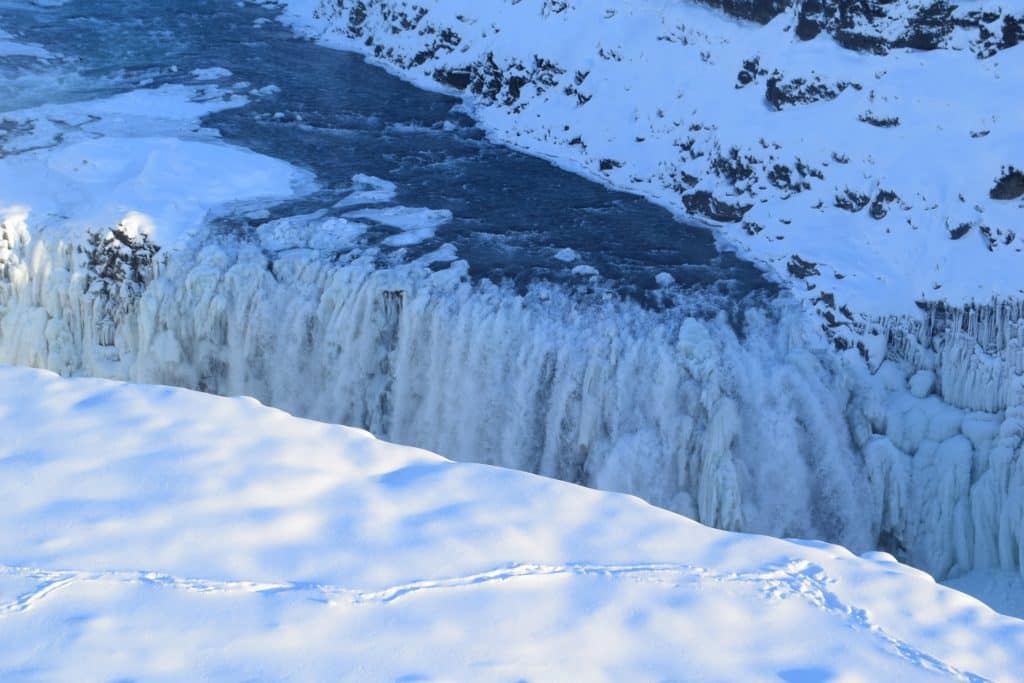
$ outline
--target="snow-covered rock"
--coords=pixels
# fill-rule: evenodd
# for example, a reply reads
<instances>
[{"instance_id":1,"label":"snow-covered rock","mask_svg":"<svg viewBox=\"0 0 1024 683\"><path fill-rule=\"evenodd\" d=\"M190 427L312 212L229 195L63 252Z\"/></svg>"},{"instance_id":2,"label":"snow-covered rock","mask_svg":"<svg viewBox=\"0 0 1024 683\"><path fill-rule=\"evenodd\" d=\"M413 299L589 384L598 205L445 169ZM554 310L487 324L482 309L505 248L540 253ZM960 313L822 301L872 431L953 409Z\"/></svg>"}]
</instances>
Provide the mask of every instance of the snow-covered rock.
<instances>
[{"instance_id":1,"label":"snow-covered rock","mask_svg":"<svg viewBox=\"0 0 1024 683\"><path fill-rule=\"evenodd\" d=\"M64 379L36 370L1 368L0 375L0 528L0 676L6 680L590 680L990 680L1013 681L1024 667L1024 623L1004 617L878 552L860 558L840 547L715 531L627 496L598 492L517 472L449 461L427 452L384 443L361 431L300 420L243 398L229 399L160 387Z\"/></svg>"}]
</instances>

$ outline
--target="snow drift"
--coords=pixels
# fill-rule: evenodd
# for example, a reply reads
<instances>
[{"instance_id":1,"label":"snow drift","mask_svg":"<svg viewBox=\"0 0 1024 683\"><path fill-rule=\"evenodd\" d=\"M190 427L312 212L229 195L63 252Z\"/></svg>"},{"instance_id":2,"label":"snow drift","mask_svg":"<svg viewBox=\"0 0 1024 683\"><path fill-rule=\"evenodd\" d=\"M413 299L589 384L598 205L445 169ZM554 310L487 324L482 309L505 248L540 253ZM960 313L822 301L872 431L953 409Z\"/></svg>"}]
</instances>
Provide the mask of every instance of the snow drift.
<instances>
[{"instance_id":1,"label":"snow drift","mask_svg":"<svg viewBox=\"0 0 1024 683\"><path fill-rule=\"evenodd\" d=\"M517 472L448 461L432 454L377 441L365 432L299 420L246 399L227 399L167 388L59 378L36 370L1 368L0 378L0 497L0 675L6 680L275 680L693 680L1013 680L1024 666L1024 623L1004 617L878 552L859 558L841 547L718 532L626 496L597 492Z\"/></svg>"}]
</instances>

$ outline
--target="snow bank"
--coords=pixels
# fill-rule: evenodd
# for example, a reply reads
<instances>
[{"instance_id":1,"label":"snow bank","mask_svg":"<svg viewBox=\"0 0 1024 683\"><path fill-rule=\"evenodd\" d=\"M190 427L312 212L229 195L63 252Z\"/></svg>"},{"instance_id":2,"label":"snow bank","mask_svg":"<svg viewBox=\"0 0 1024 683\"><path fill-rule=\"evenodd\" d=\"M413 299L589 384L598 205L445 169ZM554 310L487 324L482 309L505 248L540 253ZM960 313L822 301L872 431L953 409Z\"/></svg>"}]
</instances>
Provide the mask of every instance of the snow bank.
<instances>
[{"instance_id":1,"label":"snow bank","mask_svg":"<svg viewBox=\"0 0 1024 683\"><path fill-rule=\"evenodd\" d=\"M1018 297L1022 292L1020 218L1024 204L1019 141L1024 135L1019 93L1024 91L1024 48L1014 47L1017 4L976 2L928 7L915 2L872 5L865 22L857 23L862 4L846 3L839 12L854 25L835 27L824 18L835 3L797 3L761 27L688 2L643 0L572 3L535 0L481 3L467 0L289 0L291 20L327 43L358 51L421 85L461 90L481 122L500 140L719 224L719 236L753 259L767 264L834 325L847 325L862 316L916 315L915 302L941 300L955 305ZM820 8L828 30L811 41L803 30L811 4ZM859 35L861 48L893 46L884 54L855 52L842 47ZM992 51L978 44L1002 34L1007 48ZM919 43L954 48L924 52L906 48ZM933 42L908 27L935 31ZM763 3L722 3L733 10Z\"/></svg>"},{"instance_id":2,"label":"snow bank","mask_svg":"<svg viewBox=\"0 0 1024 683\"><path fill-rule=\"evenodd\" d=\"M8 240L25 239L14 234L14 223L45 224L52 234L81 234L127 224L166 249L184 240L187 233L201 226L211 207L242 202L285 198L313 186L312 176L284 162L220 143L213 134L197 128L199 119L205 114L246 103L244 99L227 92L183 86L169 86L139 90L109 98L7 112L4 116L14 131L3 139L5 157L0 164L0 217L8 224Z\"/></svg>"},{"instance_id":3,"label":"snow bank","mask_svg":"<svg viewBox=\"0 0 1024 683\"><path fill-rule=\"evenodd\" d=\"M0 497L0 673L5 679L290 680L667 680L1012 680L1024 666L1024 623L996 615L979 603L877 553L862 559L841 548L714 531L626 496L601 493L512 471L451 462L429 453L380 442L360 431L299 420L246 399L226 399L166 388L58 378L42 371L2 368L0 377Z\"/></svg>"}]
</instances>

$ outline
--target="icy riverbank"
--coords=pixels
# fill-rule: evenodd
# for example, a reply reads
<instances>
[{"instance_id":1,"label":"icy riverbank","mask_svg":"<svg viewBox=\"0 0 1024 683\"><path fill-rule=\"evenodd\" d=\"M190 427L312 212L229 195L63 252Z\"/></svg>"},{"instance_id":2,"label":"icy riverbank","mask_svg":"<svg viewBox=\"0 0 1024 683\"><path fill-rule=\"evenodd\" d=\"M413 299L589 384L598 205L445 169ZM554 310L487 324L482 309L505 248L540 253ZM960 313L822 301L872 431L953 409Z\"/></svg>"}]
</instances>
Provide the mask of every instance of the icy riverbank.
<instances>
[{"instance_id":1,"label":"icy riverbank","mask_svg":"<svg viewBox=\"0 0 1024 683\"><path fill-rule=\"evenodd\" d=\"M0 674L6 680L272 680L670 680L1014 680L1024 666L1024 622L1008 619L879 553L860 558L837 546L800 543L717 531L627 497L485 466L453 463L427 452L386 444L360 431L299 420L246 399L227 399L161 387L123 385L97 380L65 380L33 370L0 368L0 497Z\"/></svg>"},{"instance_id":2,"label":"icy riverbank","mask_svg":"<svg viewBox=\"0 0 1024 683\"><path fill-rule=\"evenodd\" d=\"M288 0L288 14L300 28L328 44L358 51L423 86L459 91L494 137L580 171L716 222L721 238L754 260L766 264L838 326L886 314L916 315L916 301L944 301L952 306L1020 296L1022 287L1020 223L1024 189L1020 179L1022 122L1019 93L1024 89L1024 51L1009 31L1005 49L990 49L984 38L999 35L1003 21L1013 28L1019 3L951 3L929 22L915 2L889 3L858 25L855 7L842 10L856 26L807 40L805 2L783 11L780 3L723 3L734 10L778 6L767 25L741 21L696 3L659 0L573 3L541 1L479 3L456 0ZM924 34L923 25L935 40L899 40L902 32ZM848 46L889 45L892 49L856 52ZM942 49L924 52L905 47L926 42Z\"/></svg>"}]
</instances>

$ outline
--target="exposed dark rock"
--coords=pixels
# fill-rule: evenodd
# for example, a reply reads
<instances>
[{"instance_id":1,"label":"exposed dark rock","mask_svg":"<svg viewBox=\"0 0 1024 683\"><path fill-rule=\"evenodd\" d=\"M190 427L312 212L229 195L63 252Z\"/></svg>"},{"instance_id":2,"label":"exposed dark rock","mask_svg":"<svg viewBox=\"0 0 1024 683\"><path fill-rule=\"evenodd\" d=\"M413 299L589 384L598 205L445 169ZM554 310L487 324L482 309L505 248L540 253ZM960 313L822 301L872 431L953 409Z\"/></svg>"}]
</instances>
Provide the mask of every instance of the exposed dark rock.
<instances>
[{"instance_id":1,"label":"exposed dark rock","mask_svg":"<svg viewBox=\"0 0 1024 683\"><path fill-rule=\"evenodd\" d=\"M521 75L515 75L509 77L507 81L507 94L504 103L509 106L519 100L521 93L523 87L529 83L529 79Z\"/></svg>"},{"instance_id":2,"label":"exposed dark rock","mask_svg":"<svg viewBox=\"0 0 1024 683\"><path fill-rule=\"evenodd\" d=\"M869 196L865 194L855 192L848 189L841 195L837 195L834 200L834 205L839 208L852 212L857 212L863 209L871 200Z\"/></svg>"},{"instance_id":3,"label":"exposed dark rock","mask_svg":"<svg viewBox=\"0 0 1024 683\"><path fill-rule=\"evenodd\" d=\"M671 177L673 184L673 189L680 195L684 194L689 190L698 184L699 180L698 178L682 170L677 170L672 172Z\"/></svg>"},{"instance_id":4,"label":"exposed dark rock","mask_svg":"<svg viewBox=\"0 0 1024 683\"><path fill-rule=\"evenodd\" d=\"M970 223L962 223L955 228L949 231L950 240L958 240L964 237L973 227Z\"/></svg>"},{"instance_id":5,"label":"exposed dark rock","mask_svg":"<svg viewBox=\"0 0 1024 683\"><path fill-rule=\"evenodd\" d=\"M883 54L893 48L908 48L920 50L933 50L946 46L953 32L959 29L976 32L978 37L970 43L972 51L980 58L989 57L1024 40L1021 15L1003 14L974 11L958 14L956 3L938 0L919 7L916 13L908 16L904 14L905 4L885 0L795 0L799 5L796 33L799 38L809 41L824 32L833 36L840 45L853 50Z\"/></svg>"},{"instance_id":6,"label":"exposed dark rock","mask_svg":"<svg viewBox=\"0 0 1024 683\"><path fill-rule=\"evenodd\" d=\"M894 192L887 190L880 190L875 197L869 210L870 216L876 220L880 220L888 214L891 204L899 201L899 197Z\"/></svg>"},{"instance_id":7,"label":"exposed dark rock","mask_svg":"<svg viewBox=\"0 0 1024 683\"><path fill-rule=\"evenodd\" d=\"M546 16L552 14L558 14L566 10L569 6L569 4L563 0L545 0L544 4L542 8L542 13Z\"/></svg>"},{"instance_id":8,"label":"exposed dark rock","mask_svg":"<svg viewBox=\"0 0 1024 683\"><path fill-rule=\"evenodd\" d=\"M602 159L599 163L600 170L603 172L608 171L622 167L624 165L620 162L615 160L609 159Z\"/></svg>"},{"instance_id":9,"label":"exposed dark rock","mask_svg":"<svg viewBox=\"0 0 1024 683\"><path fill-rule=\"evenodd\" d=\"M795 172L788 166L776 163L767 175L769 182L776 188L792 193L797 193L805 190L809 190L811 186L805 179L807 174Z\"/></svg>"},{"instance_id":10,"label":"exposed dark rock","mask_svg":"<svg viewBox=\"0 0 1024 683\"><path fill-rule=\"evenodd\" d=\"M734 16L763 24L767 23L791 6L793 0L700 0L705 4L721 9Z\"/></svg>"},{"instance_id":11,"label":"exposed dark rock","mask_svg":"<svg viewBox=\"0 0 1024 683\"><path fill-rule=\"evenodd\" d=\"M468 88L472 80L472 73L467 69L450 70L436 69L433 74L434 80L445 85L461 90Z\"/></svg>"},{"instance_id":12,"label":"exposed dark rock","mask_svg":"<svg viewBox=\"0 0 1024 683\"><path fill-rule=\"evenodd\" d=\"M994 249L996 242L989 227L984 225L979 226L979 233L983 240L987 249L991 251Z\"/></svg>"},{"instance_id":13,"label":"exposed dark rock","mask_svg":"<svg viewBox=\"0 0 1024 683\"><path fill-rule=\"evenodd\" d=\"M1024 40L1024 19L1017 18L1009 15L1005 16L1001 33L1002 37L1001 49L1015 46Z\"/></svg>"},{"instance_id":14,"label":"exposed dark rock","mask_svg":"<svg viewBox=\"0 0 1024 683\"><path fill-rule=\"evenodd\" d=\"M900 125L900 121L899 117L890 117L878 116L870 112L866 112L858 116L858 120L876 127L887 128L896 127Z\"/></svg>"},{"instance_id":15,"label":"exposed dark rock","mask_svg":"<svg viewBox=\"0 0 1024 683\"><path fill-rule=\"evenodd\" d=\"M366 6L363 1L358 1L351 4L351 8L349 11L349 22L348 29L350 34L357 37L362 35L362 27L367 18L367 13ZM343 7L343 3L339 2L339 7Z\"/></svg>"},{"instance_id":16,"label":"exposed dark rock","mask_svg":"<svg viewBox=\"0 0 1024 683\"><path fill-rule=\"evenodd\" d=\"M765 96L766 100L774 110L780 110L787 106L833 100L849 87L859 90L863 87L858 84L844 81L838 82L832 85L825 83L818 75L809 81L803 78L796 78L789 80L784 80L782 74L776 70L767 82Z\"/></svg>"},{"instance_id":17,"label":"exposed dark rock","mask_svg":"<svg viewBox=\"0 0 1024 683\"><path fill-rule=\"evenodd\" d=\"M787 269L790 274L796 278L805 279L811 276L816 276L820 275L817 264L803 259L797 255L793 255L787 265Z\"/></svg>"},{"instance_id":18,"label":"exposed dark rock","mask_svg":"<svg viewBox=\"0 0 1024 683\"><path fill-rule=\"evenodd\" d=\"M972 44L972 48L979 57L986 58L993 56L1002 50L1015 46L1024 40L1024 12L1015 16L1009 14L1002 16L976 12L969 12L965 20L959 21L957 25L977 29L978 37Z\"/></svg>"},{"instance_id":19,"label":"exposed dark rock","mask_svg":"<svg viewBox=\"0 0 1024 683\"><path fill-rule=\"evenodd\" d=\"M800 175L805 178L809 177L813 177L820 180L824 179L824 174L819 169L813 168L804 163L801 159L798 158L795 163L795 167Z\"/></svg>"},{"instance_id":20,"label":"exposed dark rock","mask_svg":"<svg viewBox=\"0 0 1024 683\"><path fill-rule=\"evenodd\" d=\"M767 75L768 71L760 67L760 59L756 57L744 61L741 69L737 75L737 83L735 87L738 89L746 86L755 81L759 76Z\"/></svg>"},{"instance_id":21,"label":"exposed dark rock","mask_svg":"<svg viewBox=\"0 0 1024 683\"><path fill-rule=\"evenodd\" d=\"M725 179L735 186L751 178L754 174L753 166L757 163L757 159L751 156L742 156L737 148L732 147L726 155L719 154L712 163L712 168L716 174Z\"/></svg>"},{"instance_id":22,"label":"exposed dark rock","mask_svg":"<svg viewBox=\"0 0 1024 683\"><path fill-rule=\"evenodd\" d=\"M740 204L734 204L719 200L707 191L698 191L681 196L688 212L706 216L714 220L725 222L739 222L752 205Z\"/></svg>"},{"instance_id":23,"label":"exposed dark rock","mask_svg":"<svg viewBox=\"0 0 1024 683\"><path fill-rule=\"evenodd\" d=\"M998 200L1012 200L1024 196L1024 173L1012 166L1002 170L1003 175L997 180L995 185L990 192L990 198Z\"/></svg>"},{"instance_id":24,"label":"exposed dark rock","mask_svg":"<svg viewBox=\"0 0 1024 683\"><path fill-rule=\"evenodd\" d=\"M952 31L955 25L952 16L955 6L940 0L928 6L921 8L917 14L909 23L904 33L892 42L892 47L901 47L922 50L931 50L939 48Z\"/></svg>"},{"instance_id":25,"label":"exposed dark rock","mask_svg":"<svg viewBox=\"0 0 1024 683\"><path fill-rule=\"evenodd\" d=\"M496 100L504 85L504 75L502 70L495 61L493 53L489 53L482 64L473 65L470 88L474 93L490 100Z\"/></svg>"}]
</instances>

